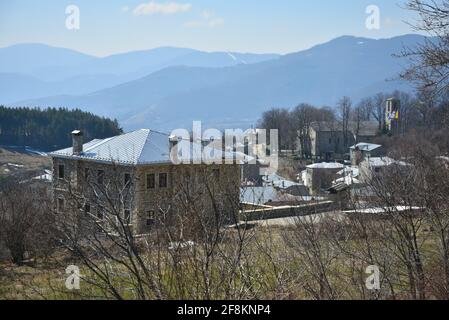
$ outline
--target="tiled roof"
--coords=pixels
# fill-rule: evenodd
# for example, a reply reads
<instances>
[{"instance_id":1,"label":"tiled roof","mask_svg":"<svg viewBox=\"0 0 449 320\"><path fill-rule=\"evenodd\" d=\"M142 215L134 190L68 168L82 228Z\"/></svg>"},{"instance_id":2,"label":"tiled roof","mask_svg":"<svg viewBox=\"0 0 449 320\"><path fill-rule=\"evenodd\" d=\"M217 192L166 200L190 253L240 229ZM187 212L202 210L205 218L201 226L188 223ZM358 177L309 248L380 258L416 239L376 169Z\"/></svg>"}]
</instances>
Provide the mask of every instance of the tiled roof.
<instances>
[{"instance_id":1,"label":"tiled roof","mask_svg":"<svg viewBox=\"0 0 449 320\"><path fill-rule=\"evenodd\" d=\"M170 156L170 148L169 135L148 129L142 129L110 138L93 140L83 145L83 152L79 155L74 155L71 147L49 153L53 157L64 157L84 159L88 159L96 161L113 162L132 165L143 164L156 164L171 163ZM178 150L190 150L190 155L184 154L180 151L180 160L201 160L201 152L198 152L199 148L192 148L193 145L200 146L189 141L183 140L178 141ZM224 157L219 150L205 147L203 154L207 156L206 160L220 160ZM234 157L233 153L228 152L223 155L228 159Z\"/></svg>"}]
</instances>

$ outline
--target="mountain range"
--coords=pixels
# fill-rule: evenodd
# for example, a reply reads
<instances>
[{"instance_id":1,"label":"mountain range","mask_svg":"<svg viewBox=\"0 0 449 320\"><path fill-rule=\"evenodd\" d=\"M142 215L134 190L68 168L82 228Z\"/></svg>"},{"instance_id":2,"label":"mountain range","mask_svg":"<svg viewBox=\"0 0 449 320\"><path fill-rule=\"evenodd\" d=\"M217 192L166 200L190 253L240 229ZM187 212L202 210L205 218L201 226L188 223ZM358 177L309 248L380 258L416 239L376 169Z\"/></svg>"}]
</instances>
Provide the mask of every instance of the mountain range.
<instances>
[{"instance_id":1,"label":"mountain range","mask_svg":"<svg viewBox=\"0 0 449 320\"><path fill-rule=\"evenodd\" d=\"M273 107L292 107L301 102L333 106L341 96L348 95L355 101L381 91L411 90L408 84L400 81L396 78L407 62L393 56L405 47L411 47L425 40L421 35L406 35L388 39L377 40L348 36L344 36L306 50L286 55L219 52L204 52L192 49L165 47L152 50L126 53L100 58L83 54L75 51L35 44L24 44L0 49L0 104L11 106L26 106L79 108L109 117L116 117L126 130L145 127L161 130L168 130L179 127L190 128L192 120L202 120L207 126L225 127L248 126L256 121L264 111Z\"/></svg>"},{"instance_id":2,"label":"mountain range","mask_svg":"<svg viewBox=\"0 0 449 320\"><path fill-rule=\"evenodd\" d=\"M0 96L3 103L9 103L20 100L38 98L57 95L78 95L85 94L135 80L167 67L175 66L222 67L248 63L255 63L278 57L274 54L245 54L225 52L204 52L191 49L163 47L145 51L138 51L113 55L101 58L84 54L71 50L53 47L41 44L21 44L5 48L0 48Z\"/></svg>"}]
</instances>

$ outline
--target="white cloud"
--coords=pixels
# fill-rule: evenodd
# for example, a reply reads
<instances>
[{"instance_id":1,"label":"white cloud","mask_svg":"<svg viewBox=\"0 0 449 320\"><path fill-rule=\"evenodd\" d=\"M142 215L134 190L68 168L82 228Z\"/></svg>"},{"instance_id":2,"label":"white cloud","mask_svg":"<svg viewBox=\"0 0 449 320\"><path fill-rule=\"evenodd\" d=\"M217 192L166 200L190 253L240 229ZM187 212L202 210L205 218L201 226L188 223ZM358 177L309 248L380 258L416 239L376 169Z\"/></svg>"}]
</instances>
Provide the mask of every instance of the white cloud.
<instances>
[{"instance_id":1,"label":"white cloud","mask_svg":"<svg viewBox=\"0 0 449 320\"><path fill-rule=\"evenodd\" d=\"M208 23L209 27L215 27L220 26L224 24L224 19L220 18L215 18L211 20Z\"/></svg>"},{"instance_id":2,"label":"white cloud","mask_svg":"<svg viewBox=\"0 0 449 320\"><path fill-rule=\"evenodd\" d=\"M148 3L143 3L137 6L133 11L134 15L138 16L143 15L162 14L166 15L179 13L188 11L191 9L192 5L188 3L178 3L174 2L164 3L159 3L155 1L151 1Z\"/></svg>"},{"instance_id":3,"label":"white cloud","mask_svg":"<svg viewBox=\"0 0 449 320\"><path fill-rule=\"evenodd\" d=\"M184 24L184 27L190 28L201 27L208 27L212 28L223 25L225 21L221 18L216 16L212 13L206 10L201 13L200 18L201 19L189 21Z\"/></svg>"}]
</instances>

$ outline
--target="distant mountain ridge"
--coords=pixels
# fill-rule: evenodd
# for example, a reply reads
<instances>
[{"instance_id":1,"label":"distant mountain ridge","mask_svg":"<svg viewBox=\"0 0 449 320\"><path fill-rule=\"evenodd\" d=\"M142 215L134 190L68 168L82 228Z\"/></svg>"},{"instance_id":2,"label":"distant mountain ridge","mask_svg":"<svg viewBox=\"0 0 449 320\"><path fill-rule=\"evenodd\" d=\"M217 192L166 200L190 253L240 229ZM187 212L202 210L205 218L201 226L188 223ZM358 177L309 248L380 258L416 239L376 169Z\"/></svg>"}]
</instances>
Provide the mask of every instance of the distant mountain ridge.
<instances>
[{"instance_id":1,"label":"distant mountain ridge","mask_svg":"<svg viewBox=\"0 0 449 320\"><path fill-rule=\"evenodd\" d=\"M57 81L81 75L111 74L120 75L141 72L145 75L169 66L225 67L238 64L255 63L279 57L279 54L260 54L229 52L206 52L193 49L172 47L162 47L146 50L126 52L102 57L97 57L78 52L74 50L50 46L43 44L19 44L0 49L0 73L20 73L34 76L44 81Z\"/></svg>"},{"instance_id":2,"label":"distant mountain ridge","mask_svg":"<svg viewBox=\"0 0 449 320\"><path fill-rule=\"evenodd\" d=\"M382 91L411 90L410 86L396 79L406 62L392 56L401 51L404 46L413 46L425 39L421 35L406 35L387 39L376 40L349 36L344 36L303 51L278 57L252 56L255 60L233 55L238 60L245 61L226 66L219 67L213 60L202 59L200 54L189 53L173 58L178 61L190 61L191 66L171 66L153 71L151 66L142 69L146 76L107 88L80 95L54 95L50 97L27 99L12 104L14 105L37 106L56 106L77 107L106 116L117 117L126 130L144 127L164 130L191 125L191 120L201 120L206 123L217 127L247 125L253 124L263 111L273 107L291 107L301 102L307 102L319 105L335 105L338 99L344 95L350 96L356 101L366 96ZM192 61L202 62L204 66L196 66Z\"/></svg>"},{"instance_id":3,"label":"distant mountain ridge","mask_svg":"<svg viewBox=\"0 0 449 320\"><path fill-rule=\"evenodd\" d=\"M19 100L36 98L63 94L74 95L84 94L107 88L141 78L151 73L167 67L176 66L222 67L250 63L255 63L279 57L275 54L250 54L219 52L204 52L192 49L169 47L164 47L148 50L123 53L100 58L80 53L76 51L39 44L21 44L0 49L0 93L1 103L8 103Z\"/></svg>"}]
</instances>

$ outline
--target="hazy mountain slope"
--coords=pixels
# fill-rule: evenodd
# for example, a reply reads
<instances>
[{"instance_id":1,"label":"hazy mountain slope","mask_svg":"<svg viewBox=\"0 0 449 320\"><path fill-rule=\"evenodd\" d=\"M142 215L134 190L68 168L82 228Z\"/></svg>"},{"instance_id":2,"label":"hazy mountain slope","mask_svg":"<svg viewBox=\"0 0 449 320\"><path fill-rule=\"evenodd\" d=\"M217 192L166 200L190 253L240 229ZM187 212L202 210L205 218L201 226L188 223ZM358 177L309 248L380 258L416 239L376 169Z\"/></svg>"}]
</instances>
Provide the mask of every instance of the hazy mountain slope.
<instances>
[{"instance_id":1,"label":"hazy mountain slope","mask_svg":"<svg viewBox=\"0 0 449 320\"><path fill-rule=\"evenodd\" d=\"M55 93L52 89L52 86L38 79L31 76L14 73L0 73L0 98L2 102L0 104L6 104L11 103L23 97L23 92L27 92L27 96L31 98L36 98L40 97L44 95L51 95Z\"/></svg>"},{"instance_id":2,"label":"hazy mountain slope","mask_svg":"<svg viewBox=\"0 0 449 320\"><path fill-rule=\"evenodd\" d=\"M38 73L39 69L66 67L72 67L98 59L98 58L71 50L70 49L58 48L41 44L20 44L4 48L0 48L0 73L21 73L31 75Z\"/></svg>"},{"instance_id":3,"label":"hazy mountain slope","mask_svg":"<svg viewBox=\"0 0 449 320\"><path fill-rule=\"evenodd\" d=\"M285 56L280 59L246 67L245 73L240 66L226 82L191 92L169 96L157 103L158 116L162 119L180 126L183 121L174 121L180 119L184 120L201 119L214 125L223 126L235 120L245 122L254 122L264 110L273 107L291 107L302 101L320 105L335 105L338 99L344 95L349 95L356 101L366 96L382 91L391 91L395 89L409 90L409 85L395 80L401 69L401 61L391 55L400 51L404 45L412 45L423 38L418 36L405 36L387 40L373 40L350 37L343 37L306 51ZM144 115L123 120L126 126L135 127L141 126L154 120ZM159 121L156 126L164 126L164 121Z\"/></svg>"},{"instance_id":4,"label":"hazy mountain slope","mask_svg":"<svg viewBox=\"0 0 449 320\"><path fill-rule=\"evenodd\" d=\"M115 86L123 83L124 77L112 75L85 75L77 76L61 81L54 82L44 81L29 75L17 73L0 73L0 104L6 104L15 102L24 98L24 96L30 99L34 99L44 97L58 95L76 95L87 94L91 92Z\"/></svg>"},{"instance_id":5,"label":"hazy mountain slope","mask_svg":"<svg viewBox=\"0 0 449 320\"><path fill-rule=\"evenodd\" d=\"M88 110L101 114L109 114L121 118L129 116L141 111L142 108L151 108L153 103L175 94L185 93L221 83L229 78L230 68L214 69L206 68L172 67L154 73L141 79L123 84L107 89L80 96L63 95L15 103L15 105L32 105L51 106L56 105L71 106L78 105L82 108Z\"/></svg>"},{"instance_id":6,"label":"hazy mountain slope","mask_svg":"<svg viewBox=\"0 0 449 320\"><path fill-rule=\"evenodd\" d=\"M300 102L333 105L344 95L349 95L355 100L381 91L408 88L406 84L388 80L394 79L401 69L401 61L391 55L400 52L404 45L412 46L423 39L421 36L409 35L390 39L379 40L351 37L342 37L307 50L260 63L222 68L210 68L178 67L165 69L138 80L83 96L61 97L54 97L28 101L23 101L17 104L31 105L79 107L108 116L118 116L126 128L153 127L160 129L168 129L179 126L189 126L192 120L202 120L213 125L221 126L238 121L244 123L254 122L264 110L273 107L290 107Z\"/></svg>"},{"instance_id":7,"label":"hazy mountain slope","mask_svg":"<svg viewBox=\"0 0 449 320\"><path fill-rule=\"evenodd\" d=\"M5 95L0 95L0 103L51 96L70 95L79 95L97 91L142 78L154 72L168 67L177 66L222 67L248 63L255 63L278 57L280 55L266 54L250 54L218 52L202 52L197 50L182 48L164 47L143 51L137 51L113 55L101 58L81 54L75 51L36 44L24 44L0 49L0 73L3 73L2 77L3 83L7 83L10 92ZM35 85L31 87L31 81L35 81ZM7 91L5 87L0 93Z\"/></svg>"},{"instance_id":8,"label":"hazy mountain slope","mask_svg":"<svg viewBox=\"0 0 449 320\"><path fill-rule=\"evenodd\" d=\"M218 52L204 52L192 49L168 47L162 47L144 51L139 51L113 55L84 64L79 68L85 74L99 74L110 73L120 75L133 73L147 75L152 72L168 67L177 66L208 67L222 67L231 66L248 63L256 63L272 59L279 57L279 55L271 54L249 54Z\"/></svg>"},{"instance_id":9,"label":"hazy mountain slope","mask_svg":"<svg viewBox=\"0 0 449 320\"><path fill-rule=\"evenodd\" d=\"M175 66L222 67L248 63L256 63L279 57L275 54L263 54L215 52L204 52L192 49L171 47L162 47L149 50L137 51L116 54L100 58L87 55L68 49L58 48L40 44L21 44L0 49L0 73L19 73L33 76L45 81L57 81L87 75L113 75L128 76L128 79L145 76L152 72L168 67Z\"/></svg>"}]
</instances>

